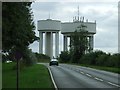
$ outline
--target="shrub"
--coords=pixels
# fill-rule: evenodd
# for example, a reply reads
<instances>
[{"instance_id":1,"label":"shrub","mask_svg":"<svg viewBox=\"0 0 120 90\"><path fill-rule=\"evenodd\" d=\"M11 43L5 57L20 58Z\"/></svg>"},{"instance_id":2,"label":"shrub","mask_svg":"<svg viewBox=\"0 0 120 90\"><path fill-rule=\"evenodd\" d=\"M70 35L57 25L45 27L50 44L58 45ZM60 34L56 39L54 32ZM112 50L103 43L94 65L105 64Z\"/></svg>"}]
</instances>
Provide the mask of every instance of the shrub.
<instances>
[{"instance_id":1,"label":"shrub","mask_svg":"<svg viewBox=\"0 0 120 90\"><path fill-rule=\"evenodd\" d=\"M35 53L35 57L36 56L38 62L46 62L50 61L50 57L44 54Z\"/></svg>"},{"instance_id":2,"label":"shrub","mask_svg":"<svg viewBox=\"0 0 120 90\"><path fill-rule=\"evenodd\" d=\"M109 63L108 61L109 65L107 66L116 67L120 67L120 54L114 54L110 57L109 58Z\"/></svg>"},{"instance_id":3,"label":"shrub","mask_svg":"<svg viewBox=\"0 0 120 90\"><path fill-rule=\"evenodd\" d=\"M36 58L35 54L30 50L32 49L27 49L27 47L25 51L24 49L23 56L23 63L28 66L35 64L37 59Z\"/></svg>"},{"instance_id":4,"label":"shrub","mask_svg":"<svg viewBox=\"0 0 120 90\"><path fill-rule=\"evenodd\" d=\"M107 54L101 51L96 51L94 52L88 53L83 56L82 57L79 62L81 64L94 65L102 66L111 67L118 67L119 69L120 65L120 54L112 54L114 55Z\"/></svg>"},{"instance_id":5,"label":"shrub","mask_svg":"<svg viewBox=\"0 0 120 90\"><path fill-rule=\"evenodd\" d=\"M60 58L60 62L65 62L63 63L69 62L71 57L69 52L68 51L65 51L61 52L60 56L59 60Z\"/></svg>"},{"instance_id":6,"label":"shrub","mask_svg":"<svg viewBox=\"0 0 120 90\"><path fill-rule=\"evenodd\" d=\"M104 54L97 57L99 58L96 58L96 65L103 66L108 66L109 65L108 61L109 63L109 59L110 55L106 54Z\"/></svg>"},{"instance_id":7,"label":"shrub","mask_svg":"<svg viewBox=\"0 0 120 90\"><path fill-rule=\"evenodd\" d=\"M8 59L7 55L2 54L2 61L3 63L7 61Z\"/></svg>"},{"instance_id":8,"label":"shrub","mask_svg":"<svg viewBox=\"0 0 120 90\"><path fill-rule=\"evenodd\" d=\"M100 56L104 54L107 54L101 51L96 51L94 52L88 53L82 56L82 57L79 62L79 63L83 64L96 65L97 61L96 63L97 60L96 59Z\"/></svg>"},{"instance_id":9,"label":"shrub","mask_svg":"<svg viewBox=\"0 0 120 90\"><path fill-rule=\"evenodd\" d=\"M91 64L91 62L92 58L90 58L91 54L86 54L83 56L82 57L79 61L80 64Z\"/></svg>"}]
</instances>

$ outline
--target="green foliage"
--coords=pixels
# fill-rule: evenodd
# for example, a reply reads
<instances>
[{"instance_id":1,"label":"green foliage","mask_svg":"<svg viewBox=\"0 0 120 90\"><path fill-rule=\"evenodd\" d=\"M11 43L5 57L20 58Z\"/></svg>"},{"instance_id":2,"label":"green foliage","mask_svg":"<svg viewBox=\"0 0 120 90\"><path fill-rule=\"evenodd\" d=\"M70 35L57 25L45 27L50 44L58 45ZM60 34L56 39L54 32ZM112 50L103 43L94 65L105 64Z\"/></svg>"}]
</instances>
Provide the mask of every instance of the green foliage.
<instances>
[{"instance_id":1,"label":"green foliage","mask_svg":"<svg viewBox=\"0 0 120 90\"><path fill-rule=\"evenodd\" d=\"M27 48L22 52L24 52L23 55L23 63L28 66L35 64L37 61L37 59L35 55L31 50L32 49L27 49Z\"/></svg>"},{"instance_id":2,"label":"green foliage","mask_svg":"<svg viewBox=\"0 0 120 90\"><path fill-rule=\"evenodd\" d=\"M66 51L62 51L64 52L61 52L59 60L61 61L59 62L65 63L70 61L71 57L70 52Z\"/></svg>"},{"instance_id":3,"label":"green foliage","mask_svg":"<svg viewBox=\"0 0 120 90\"><path fill-rule=\"evenodd\" d=\"M120 58L119 60L120 54L116 54L110 55L112 54L107 54L104 52L100 51L96 51L94 52L88 53L82 56L82 58L81 58L79 63L81 64L92 65L100 66L111 67L117 67L115 68L120 67L119 65L120 63Z\"/></svg>"},{"instance_id":4,"label":"green foliage","mask_svg":"<svg viewBox=\"0 0 120 90\"><path fill-rule=\"evenodd\" d=\"M3 63L7 61L8 59L7 55L2 54L2 61Z\"/></svg>"},{"instance_id":5,"label":"green foliage","mask_svg":"<svg viewBox=\"0 0 120 90\"><path fill-rule=\"evenodd\" d=\"M33 20L33 14L32 16L31 6L32 2L13 2L9 3L7 2L3 2L2 5L2 42L3 40L2 45L3 43L2 48L2 49L4 53L8 53L9 57L8 59L15 60L14 58L15 56L15 52L21 52L23 55L23 59L27 61L23 61L25 62L29 64L30 64L30 63L32 59L33 58L35 58L31 51L29 51L28 46L36 40L38 39L35 35L35 31L34 33L35 28ZM31 57L32 55L33 57Z\"/></svg>"},{"instance_id":6,"label":"green foliage","mask_svg":"<svg viewBox=\"0 0 120 90\"><path fill-rule=\"evenodd\" d=\"M82 56L83 55L85 54L85 50L86 52L88 48L88 43L87 36L88 32L84 29L86 29L86 27L83 23L78 27L77 28L73 34L71 34L71 43L70 47L71 51L70 49L72 55L72 59L71 57L72 62L77 63L79 62L79 60Z\"/></svg>"},{"instance_id":7,"label":"green foliage","mask_svg":"<svg viewBox=\"0 0 120 90\"><path fill-rule=\"evenodd\" d=\"M109 57L109 61L107 66L116 67L120 67L120 54L114 54Z\"/></svg>"},{"instance_id":8,"label":"green foliage","mask_svg":"<svg viewBox=\"0 0 120 90\"><path fill-rule=\"evenodd\" d=\"M54 87L50 78L49 73L47 69L44 65L36 64L30 67L25 68L21 71L18 73L20 74L19 77L19 88L22 90L27 89L27 90L35 88L37 88L37 90L41 90L41 89L43 90L47 88L50 88L48 89L52 90L53 87L54 89ZM12 69L13 67L16 63L3 63L2 68L2 90L7 90L11 89L12 90L16 90L16 71Z\"/></svg>"},{"instance_id":9,"label":"green foliage","mask_svg":"<svg viewBox=\"0 0 120 90\"><path fill-rule=\"evenodd\" d=\"M50 57L46 55L37 53L35 53L35 57L36 56L38 62L49 62L50 61Z\"/></svg>"},{"instance_id":10,"label":"green foliage","mask_svg":"<svg viewBox=\"0 0 120 90\"><path fill-rule=\"evenodd\" d=\"M103 51L96 51L94 52L88 53L82 56L82 57L79 62L80 63L84 64L95 65L97 60L96 59L100 56L106 53L102 52Z\"/></svg>"},{"instance_id":11,"label":"green foliage","mask_svg":"<svg viewBox=\"0 0 120 90\"><path fill-rule=\"evenodd\" d=\"M31 7L30 9L31 2L13 2L9 3L7 2L3 2L2 7L2 28L3 32L2 36L3 42L2 41L3 46L3 48L2 46L4 52L9 52L12 48L20 46L27 46L31 43L33 43L36 39L35 33L34 30L35 28L32 16Z\"/></svg>"},{"instance_id":12,"label":"green foliage","mask_svg":"<svg viewBox=\"0 0 120 90\"><path fill-rule=\"evenodd\" d=\"M104 66L100 66L96 65L98 66L92 65L80 64L80 66L83 66L92 68L96 69L103 70L111 72L118 73L120 74L120 67L110 67L106 66L108 67Z\"/></svg>"},{"instance_id":13,"label":"green foliage","mask_svg":"<svg viewBox=\"0 0 120 90\"><path fill-rule=\"evenodd\" d=\"M104 54L102 55L100 55L100 56L96 58L96 65L101 66L101 65L104 66L108 66L110 60L109 59L110 55Z\"/></svg>"},{"instance_id":14,"label":"green foliage","mask_svg":"<svg viewBox=\"0 0 120 90\"><path fill-rule=\"evenodd\" d=\"M120 57L120 54L115 54L111 55L109 54L105 54L103 55L102 55L98 57L96 63L97 61L96 65L102 66L115 67L120 67L119 64L120 64L120 60L117 58Z\"/></svg>"}]
</instances>

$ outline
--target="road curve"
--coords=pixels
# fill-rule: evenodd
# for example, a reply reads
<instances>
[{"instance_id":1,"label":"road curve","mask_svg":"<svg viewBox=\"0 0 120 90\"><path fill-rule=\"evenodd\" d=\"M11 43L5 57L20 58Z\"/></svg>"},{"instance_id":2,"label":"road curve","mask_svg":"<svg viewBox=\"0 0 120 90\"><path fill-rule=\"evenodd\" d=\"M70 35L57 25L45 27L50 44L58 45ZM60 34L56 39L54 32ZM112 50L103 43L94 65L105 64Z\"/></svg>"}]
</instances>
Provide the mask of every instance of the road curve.
<instances>
[{"instance_id":1,"label":"road curve","mask_svg":"<svg viewBox=\"0 0 120 90\"><path fill-rule=\"evenodd\" d=\"M55 82L58 88L58 90L62 90L67 88L71 89L71 88L76 90L77 88L78 90L85 89L83 90L88 89L95 90L97 89L102 90L106 89L111 90L119 90L120 86L118 82L119 75L114 73L104 71L100 70L93 69L79 66L74 65L62 64L58 65L60 66L48 66L48 64L44 64L49 68L50 68L51 71Z\"/></svg>"}]
</instances>

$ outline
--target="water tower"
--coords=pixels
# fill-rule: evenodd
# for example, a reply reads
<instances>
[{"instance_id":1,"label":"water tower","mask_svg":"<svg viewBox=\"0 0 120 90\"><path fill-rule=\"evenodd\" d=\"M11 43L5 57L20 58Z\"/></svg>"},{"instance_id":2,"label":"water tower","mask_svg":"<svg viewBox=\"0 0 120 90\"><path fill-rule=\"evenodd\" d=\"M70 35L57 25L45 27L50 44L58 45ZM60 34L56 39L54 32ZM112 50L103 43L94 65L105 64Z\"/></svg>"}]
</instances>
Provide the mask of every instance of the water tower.
<instances>
[{"instance_id":1,"label":"water tower","mask_svg":"<svg viewBox=\"0 0 120 90\"><path fill-rule=\"evenodd\" d=\"M56 58L59 54L59 32L61 29L61 22L57 20L48 19L46 20L39 20L37 24L38 24L37 27L38 25L39 37L40 37L39 44L39 53L42 53L43 55L43 33L45 33L45 54L49 56L51 57L49 58L53 58L53 33L55 33L55 56Z\"/></svg>"},{"instance_id":2,"label":"water tower","mask_svg":"<svg viewBox=\"0 0 120 90\"><path fill-rule=\"evenodd\" d=\"M68 42L68 38L72 39L71 38L71 33L73 33L77 28L78 27L82 24L84 24L87 28L86 29L88 32L87 39L88 37L88 44L89 42L88 48L92 51L93 51L94 45L94 34L96 34L96 21L94 22L90 22L88 21L84 22L80 20L76 19L77 20L73 20L73 22L67 22L61 23L61 32L63 35L63 43L64 41L63 45L63 49L64 51L68 51L68 45L69 47Z\"/></svg>"}]
</instances>

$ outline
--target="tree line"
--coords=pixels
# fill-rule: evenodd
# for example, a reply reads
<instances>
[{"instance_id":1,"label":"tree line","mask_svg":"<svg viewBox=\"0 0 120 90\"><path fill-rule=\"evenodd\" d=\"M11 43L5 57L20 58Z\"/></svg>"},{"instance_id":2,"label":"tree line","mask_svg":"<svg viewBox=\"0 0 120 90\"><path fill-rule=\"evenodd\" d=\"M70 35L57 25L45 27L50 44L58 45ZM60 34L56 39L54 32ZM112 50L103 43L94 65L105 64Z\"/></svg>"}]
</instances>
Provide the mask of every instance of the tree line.
<instances>
[{"instance_id":1,"label":"tree line","mask_svg":"<svg viewBox=\"0 0 120 90\"><path fill-rule=\"evenodd\" d=\"M98 50L99 51L96 51L84 54L78 61L77 64L92 65L98 66L113 67L120 68L120 64L119 66L120 63L120 61L119 57L120 59L120 54L119 53L113 54L108 53L108 54L102 51ZM73 63L74 62L72 58L71 53L68 51L63 52L65 51L61 52L60 56L59 61L63 63Z\"/></svg>"}]
</instances>

